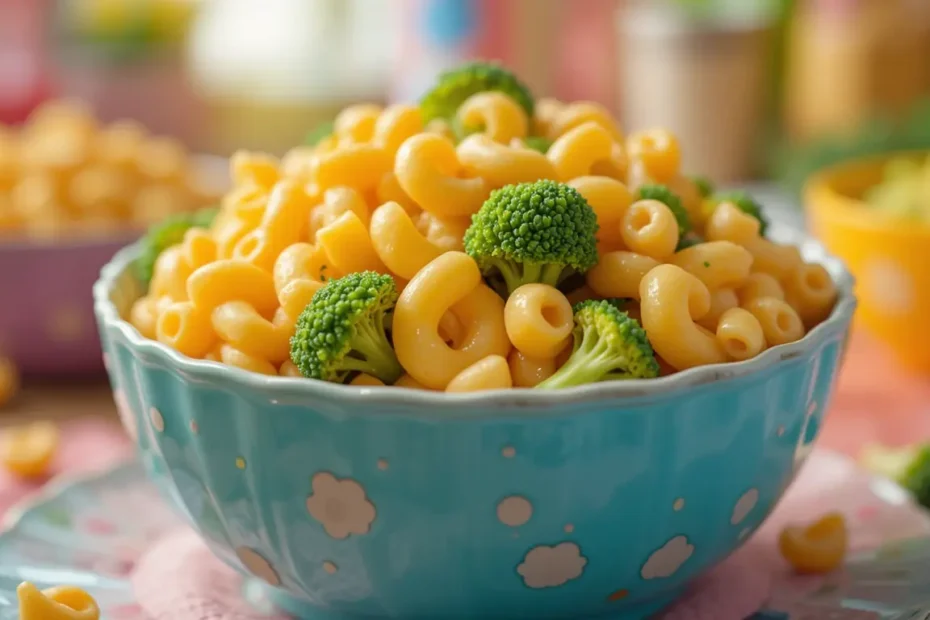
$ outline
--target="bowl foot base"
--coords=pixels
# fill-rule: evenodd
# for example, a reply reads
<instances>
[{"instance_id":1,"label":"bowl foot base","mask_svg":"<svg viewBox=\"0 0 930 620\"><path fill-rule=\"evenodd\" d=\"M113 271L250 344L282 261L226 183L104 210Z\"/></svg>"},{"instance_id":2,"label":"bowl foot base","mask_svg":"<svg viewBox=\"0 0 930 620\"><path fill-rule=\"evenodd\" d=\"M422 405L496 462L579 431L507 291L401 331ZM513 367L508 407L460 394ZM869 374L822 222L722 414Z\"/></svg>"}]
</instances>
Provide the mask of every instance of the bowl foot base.
<instances>
[{"instance_id":1,"label":"bowl foot base","mask_svg":"<svg viewBox=\"0 0 930 620\"><path fill-rule=\"evenodd\" d=\"M262 590L262 598L272 603L279 609L300 620L378 620L379 617L354 615L326 610L307 602L296 599L281 591L264 585L253 584ZM681 595L681 591L675 591L633 606L627 606L612 612L604 612L596 616L584 617L571 616L572 620L647 620L671 605ZM537 614L515 616L512 620L526 620L530 618L536 620L541 617ZM464 620L462 616L450 615L450 618ZM507 618L494 616L494 620L511 620ZM395 617L395 620L405 620L400 617Z\"/></svg>"}]
</instances>

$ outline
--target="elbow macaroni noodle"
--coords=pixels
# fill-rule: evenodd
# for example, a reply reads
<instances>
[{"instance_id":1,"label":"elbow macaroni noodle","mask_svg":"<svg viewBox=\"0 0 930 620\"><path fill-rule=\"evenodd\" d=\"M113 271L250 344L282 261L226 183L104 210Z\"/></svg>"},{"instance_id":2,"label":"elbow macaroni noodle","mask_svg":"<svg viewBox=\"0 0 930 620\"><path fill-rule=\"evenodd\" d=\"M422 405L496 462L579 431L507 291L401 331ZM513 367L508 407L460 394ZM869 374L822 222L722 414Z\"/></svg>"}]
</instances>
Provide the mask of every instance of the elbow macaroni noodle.
<instances>
[{"instance_id":1,"label":"elbow macaroni noodle","mask_svg":"<svg viewBox=\"0 0 930 620\"><path fill-rule=\"evenodd\" d=\"M394 172L402 189L426 211L439 217L466 217L476 212L490 193L486 181L480 177L462 178L457 176L463 168L452 141L439 135L424 133L412 137L403 144L397 155Z\"/></svg>"},{"instance_id":2,"label":"elbow macaroni noodle","mask_svg":"<svg viewBox=\"0 0 930 620\"><path fill-rule=\"evenodd\" d=\"M565 295L551 286L540 284L526 284L515 290L507 300L504 310L505 327L509 338L514 347L527 357L536 358L553 358L569 344L572 330L574 326L572 308Z\"/></svg>"},{"instance_id":3,"label":"elbow macaroni noodle","mask_svg":"<svg viewBox=\"0 0 930 620\"><path fill-rule=\"evenodd\" d=\"M597 240L615 244L622 241L622 230L621 226L626 212L633 202L633 197L627 186L618 180L602 176L582 176L569 181L568 185L577 190L588 202L596 214L599 227Z\"/></svg>"},{"instance_id":4,"label":"elbow macaroni noodle","mask_svg":"<svg viewBox=\"0 0 930 620\"><path fill-rule=\"evenodd\" d=\"M530 124L525 112L515 100L505 94L494 91L490 91L476 94L467 99L458 110L457 117L458 122L466 131L475 128L480 128L487 137L497 142L508 144L513 140L525 138Z\"/></svg>"},{"instance_id":5,"label":"elbow macaroni noodle","mask_svg":"<svg viewBox=\"0 0 930 620\"><path fill-rule=\"evenodd\" d=\"M644 276L640 285L642 323L657 354L678 371L698 366L724 362L727 356L713 333L694 322L709 313L711 306L711 294L705 285L697 278L675 265L663 264L652 269Z\"/></svg>"},{"instance_id":6,"label":"elbow macaroni noodle","mask_svg":"<svg viewBox=\"0 0 930 620\"><path fill-rule=\"evenodd\" d=\"M663 260L672 256L679 241L679 233L678 224L671 210L663 203L653 200L643 200L635 203L626 210L621 225L621 237L626 246L633 251L658 260Z\"/></svg>"},{"instance_id":7,"label":"elbow macaroni noodle","mask_svg":"<svg viewBox=\"0 0 930 620\"><path fill-rule=\"evenodd\" d=\"M458 109L455 119L424 122L418 107L408 104L351 106L337 116L332 134L313 147L299 146L281 158L239 151L229 160L233 187L221 201L220 213L209 228L193 228L157 258L148 293L133 304L127 318L143 336L160 341L183 354L267 375L301 377L290 357L290 341L301 313L329 280L366 270L394 276L400 294L387 330L404 373L394 385L414 389L454 392L533 387L556 373L573 352L573 305L586 300L617 299L622 311L642 323L664 375L703 365L748 360L769 348L797 340L829 315L837 299L836 285L822 265L805 263L797 249L775 243L760 234L760 222L731 202L703 201L695 181L682 173L678 138L663 129L624 135L611 114L598 103L537 100L533 119L515 100L498 91L473 94ZM464 232L493 189L542 179L566 182L586 199L597 218L598 263L584 274L575 274L573 288L530 283L519 287L505 300L485 283L476 261L462 252ZM639 185L662 182L680 197L698 238L682 238L674 212L662 202L636 199ZM381 388L384 382L366 373L349 377L354 386ZM528 147L528 136L553 140L544 154ZM154 167L166 179L178 172L167 161ZM23 194L46 191L38 177Z\"/></svg>"},{"instance_id":8,"label":"elbow macaroni noodle","mask_svg":"<svg viewBox=\"0 0 930 620\"><path fill-rule=\"evenodd\" d=\"M557 139L574 128L586 123L591 122L600 126L607 130L615 140L619 142L623 140L623 134L608 110L600 104L593 102L581 101L565 105L561 105L552 111L549 123L544 134L553 140ZM544 115L546 111L544 107Z\"/></svg>"},{"instance_id":9,"label":"elbow macaroni noodle","mask_svg":"<svg viewBox=\"0 0 930 620\"><path fill-rule=\"evenodd\" d=\"M400 296L395 309L393 324L394 344L398 359L406 370L418 382L430 389L444 389L459 372L488 355L506 356L512 348L505 328L503 300L482 283L480 271L474 261L464 253L448 252L430 263L415 276ZM461 346L453 348L439 334L439 324L443 314L451 309L467 328Z\"/></svg>"},{"instance_id":10,"label":"elbow macaroni noodle","mask_svg":"<svg viewBox=\"0 0 930 620\"><path fill-rule=\"evenodd\" d=\"M556 179L556 173L552 163L541 153L523 146L509 146L495 141L483 134L475 134L462 141L457 148L457 154L460 162L470 174L484 179L490 189L495 189L511 184L515 184L543 179Z\"/></svg>"},{"instance_id":11,"label":"elbow macaroni noodle","mask_svg":"<svg viewBox=\"0 0 930 620\"><path fill-rule=\"evenodd\" d=\"M622 148L615 140L609 130L594 122L586 122L572 129L559 137L548 150L547 156L554 167L558 180L566 182L579 177L594 174L624 179L626 163Z\"/></svg>"},{"instance_id":12,"label":"elbow macaroni noodle","mask_svg":"<svg viewBox=\"0 0 930 620\"><path fill-rule=\"evenodd\" d=\"M468 392L497 389L504 389L513 387L513 382L507 360L503 357L498 355L490 355L463 370L451 380L446 388L446 392Z\"/></svg>"}]
</instances>

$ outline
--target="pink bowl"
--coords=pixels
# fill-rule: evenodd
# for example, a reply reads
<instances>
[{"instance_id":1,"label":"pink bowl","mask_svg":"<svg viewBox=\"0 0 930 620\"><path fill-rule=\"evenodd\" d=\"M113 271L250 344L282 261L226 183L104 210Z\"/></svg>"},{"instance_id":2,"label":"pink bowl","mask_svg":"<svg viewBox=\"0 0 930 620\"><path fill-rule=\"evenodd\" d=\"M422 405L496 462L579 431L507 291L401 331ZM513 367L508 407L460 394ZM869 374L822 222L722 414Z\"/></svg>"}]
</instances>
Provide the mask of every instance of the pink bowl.
<instances>
[{"instance_id":1,"label":"pink bowl","mask_svg":"<svg viewBox=\"0 0 930 620\"><path fill-rule=\"evenodd\" d=\"M24 374L61 375L93 374L102 371L102 357L94 317L91 290L101 268L121 246L132 240L135 235L128 233L121 236L61 243L20 241L0 242L0 341L0 353L11 358Z\"/></svg>"}]
</instances>

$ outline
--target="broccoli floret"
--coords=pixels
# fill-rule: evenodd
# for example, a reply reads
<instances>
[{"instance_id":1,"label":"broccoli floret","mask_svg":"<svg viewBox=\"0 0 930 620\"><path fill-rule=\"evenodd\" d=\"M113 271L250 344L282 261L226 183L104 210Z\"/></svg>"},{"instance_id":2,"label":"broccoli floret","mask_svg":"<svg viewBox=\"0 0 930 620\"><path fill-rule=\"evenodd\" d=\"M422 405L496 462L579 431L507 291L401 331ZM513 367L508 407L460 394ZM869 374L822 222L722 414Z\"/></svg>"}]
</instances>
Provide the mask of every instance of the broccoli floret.
<instances>
[{"instance_id":1,"label":"broccoli floret","mask_svg":"<svg viewBox=\"0 0 930 620\"><path fill-rule=\"evenodd\" d=\"M544 137L538 136L532 136L524 139L524 143L526 147L539 152L543 154L547 153L552 144L552 141Z\"/></svg>"},{"instance_id":2,"label":"broccoli floret","mask_svg":"<svg viewBox=\"0 0 930 620\"><path fill-rule=\"evenodd\" d=\"M638 200L656 200L666 205L672 212L678 224L680 237L683 238L692 230L692 225L688 213L684 207L679 196L666 186L659 184L647 184L639 188L638 195Z\"/></svg>"},{"instance_id":3,"label":"broccoli floret","mask_svg":"<svg viewBox=\"0 0 930 620\"><path fill-rule=\"evenodd\" d=\"M434 87L421 98L420 107L424 123L437 118L453 121L459 107L471 96L481 92L494 91L502 92L515 100L526 112L531 119L534 113L534 97L528 88L510 71L495 63L483 62L472 62L440 74Z\"/></svg>"},{"instance_id":4,"label":"broccoli floret","mask_svg":"<svg viewBox=\"0 0 930 620\"><path fill-rule=\"evenodd\" d=\"M715 187L713 183L709 178L701 176L697 176L692 179L702 199L710 198L715 191Z\"/></svg>"},{"instance_id":5,"label":"broccoli floret","mask_svg":"<svg viewBox=\"0 0 930 620\"><path fill-rule=\"evenodd\" d=\"M291 359L305 377L334 382L343 383L354 373L366 373L390 385L394 383L404 372L386 335L385 326L388 314L392 312L398 296L394 280L391 276L370 272L357 272L328 282L315 293L311 301L298 318L295 333L290 342Z\"/></svg>"},{"instance_id":6,"label":"broccoli floret","mask_svg":"<svg viewBox=\"0 0 930 620\"><path fill-rule=\"evenodd\" d=\"M873 446L866 450L862 459L863 465L874 473L887 477L897 482L904 488L909 491L917 502L926 508L930 508L930 444L923 444L897 449L886 448L879 446Z\"/></svg>"},{"instance_id":7,"label":"broccoli floret","mask_svg":"<svg viewBox=\"0 0 930 620\"><path fill-rule=\"evenodd\" d=\"M483 274L495 285L501 278L505 297L520 286L529 283L541 283L557 286L571 275L585 272L597 263L598 257L595 235L598 227L595 213L582 195L572 187L548 180L506 186L493 192L475 215L464 237L464 249L478 264Z\"/></svg>"},{"instance_id":8,"label":"broccoli floret","mask_svg":"<svg viewBox=\"0 0 930 620\"><path fill-rule=\"evenodd\" d=\"M717 195L713 198L715 203L730 202L735 205L738 209L758 220L760 224L760 235L765 235L769 222L763 211L762 206L747 193L740 191L735 191Z\"/></svg>"},{"instance_id":9,"label":"broccoli floret","mask_svg":"<svg viewBox=\"0 0 930 620\"><path fill-rule=\"evenodd\" d=\"M138 280L147 285L152 277L155 263L162 252L170 247L182 242L185 234L190 228L208 228L218 212L218 208L210 207L190 213L185 213L171 216L150 227L142 239L142 251L134 263L134 271Z\"/></svg>"},{"instance_id":10,"label":"broccoli floret","mask_svg":"<svg viewBox=\"0 0 930 620\"><path fill-rule=\"evenodd\" d=\"M549 389L559 389L608 380L658 377L660 369L652 348L642 327L625 312L621 312L610 300L588 300L574 307L573 353L564 365L553 375L539 384L536 388Z\"/></svg>"},{"instance_id":11,"label":"broccoli floret","mask_svg":"<svg viewBox=\"0 0 930 620\"><path fill-rule=\"evenodd\" d=\"M308 146L315 146L334 132L334 126L333 122L327 122L319 125L311 131L305 136L304 143Z\"/></svg>"}]
</instances>

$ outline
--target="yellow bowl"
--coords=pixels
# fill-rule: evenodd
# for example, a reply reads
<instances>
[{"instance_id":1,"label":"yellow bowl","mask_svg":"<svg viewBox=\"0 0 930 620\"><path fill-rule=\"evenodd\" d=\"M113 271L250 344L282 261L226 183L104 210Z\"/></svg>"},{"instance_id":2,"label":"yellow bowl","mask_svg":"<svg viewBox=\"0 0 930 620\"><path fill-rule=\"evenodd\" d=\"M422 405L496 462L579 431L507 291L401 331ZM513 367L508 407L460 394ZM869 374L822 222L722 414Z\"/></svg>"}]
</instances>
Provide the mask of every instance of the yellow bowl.
<instances>
[{"instance_id":1,"label":"yellow bowl","mask_svg":"<svg viewBox=\"0 0 930 620\"><path fill-rule=\"evenodd\" d=\"M892 347L902 362L911 369L930 374L930 224L905 220L874 210L863 202L862 197L867 190L881 181L885 164L894 158L926 159L928 153L898 153L848 162L824 170L812 177L805 188L805 200L810 227L831 253L843 259L857 280L856 293L860 302L857 321Z\"/></svg>"}]
</instances>

